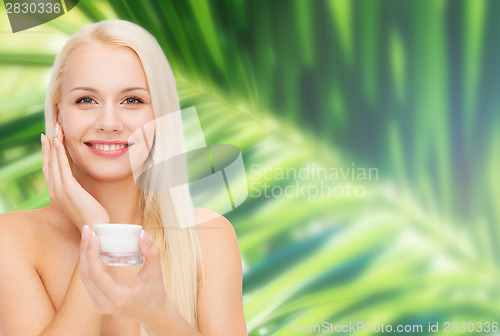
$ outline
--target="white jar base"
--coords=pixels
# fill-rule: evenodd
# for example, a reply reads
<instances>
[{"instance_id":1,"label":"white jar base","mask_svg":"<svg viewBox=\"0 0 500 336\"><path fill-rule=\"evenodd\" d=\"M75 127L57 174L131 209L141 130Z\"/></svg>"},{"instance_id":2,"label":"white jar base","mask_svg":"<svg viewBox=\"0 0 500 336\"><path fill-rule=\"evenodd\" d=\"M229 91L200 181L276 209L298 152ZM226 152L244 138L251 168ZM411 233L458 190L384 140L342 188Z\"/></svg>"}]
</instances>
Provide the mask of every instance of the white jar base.
<instances>
[{"instance_id":1,"label":"white jar base","mask_svg":"<svg viewBox=\"0 0 500 336\"><path fill-rule=\"evenodd\" d=\"M143 256L140 252L126 253L114 253L100 252L99 256L103 264L111 266L126 266L139 265L143 264Z\"/></svg>"}]
</instances>

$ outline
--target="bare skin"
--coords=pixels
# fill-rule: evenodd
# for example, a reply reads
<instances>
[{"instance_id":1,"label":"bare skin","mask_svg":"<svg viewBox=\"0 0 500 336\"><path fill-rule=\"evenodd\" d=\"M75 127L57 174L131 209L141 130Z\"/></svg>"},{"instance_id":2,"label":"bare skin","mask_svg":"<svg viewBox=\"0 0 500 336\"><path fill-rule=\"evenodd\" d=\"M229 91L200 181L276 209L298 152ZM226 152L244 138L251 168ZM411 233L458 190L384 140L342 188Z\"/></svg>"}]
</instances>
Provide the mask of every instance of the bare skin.
<instances>
[{"instance_id":1,"label":"bare skin","mask_svg":"<svg viewBox=\"0 0 500 336\"><path fill-rule=\"evenodd\" d=\"M87 141L125 140L136 129L153 118L147 82L139 59L130 49L122 47L108 47L97 43L84 46L68 58L68 69L64 77L61 109L58 113L58 131L54 140L42 135L43 168L52 204L42 209L4 214L0 216L0 335L5 336L40 336L79 335L138 336L140 322L152 336L174 335L225 335L238 336L247 335L241 297L242 275L240 254L234 229L226 219L203 209L195 209L196 222L204 222L204 218L215 218L197 226L203 256L205 283L199 283L198 298L199 330L195 330L179 313L166 294L162 280L158 246L148 243L146 233L138 242L146 261L142 267L104 267L98 257L98 243L96 237L81 235L84 225L91 227L82 233L91 232L94 224L112 222L141 224L141 214L138 208L138 190L135 186L127 158L121 157L110 159L94 154ZM63 144L68 148L74 164L70 169ZM123 296L114 295L119 288ZM132 283L135 291L127 291Z\"/></svg>"},{"instance_id":2,"label":"bare skin","mask_svg":"<svg viewBox=\"0 0 500 336\"><path fill-rule=\"evenodd\" d=\"M35 210L29 212L30 222L25 223L23 230L23 236L31 234L33 243L33 251L39 251L33 257L33 263L42 281L53 306L57 312L60 307L69 282L71 278L71 274L79 258L80 235L80 231L70 222L66 218L53 204L44 208ZM34 225L29 223L36 223L36 229L32 230Z\"/></svg>"},{"instance_id":3,"label":"bare skin","mask_svg":"<svg viewBox=\"0 0 500 336\"><path fill-rule=\"evenodd\" d=\"M51 205L40 209L4 214L0 230L5 240L10 239L9 245L17 250L10 249L10 253L15 253L22 257L22 263L15 268L23 275L27 269L33 269L30 273L31 279L24 277L16 285L16 293L12 298L22 305L22 299L26 298L27 305L23 305L23 311L28 315L27 307L33 307L33 314L37 314L29 319L36 325L38 321L40 326L60 311L67 289L80 256L80 245L81 237L80 232L55 205ZM139 325L137 321L106 315L101 315L92 307L95 317L95 328L104 331L103 335L139 335ZM25 283L40 283L34 296L39 297L39 306L33 304L33 298L25 294ZM131 283L130 276L122 277L115 275L115 279L122 283ZM50 305L50 309L42 314L37 308ZM29 335L37 328L31 330L32 324L26 333L18 333ZM114 274L121 269L109 268L110 273ZM25 296L20 298L18 290L22 290ZM11 304L2 308L8 308L14 306ZM90 297L86 294L89 304L91 300Z\"/></svg>"},{"instance_id":4,"label":"bare skin","mask_svg":"<svg viewBox=\"0 0 500 336\"><path fill-rule=\"evenodd\" d=\"M55 205L51 205L41 209L4 214L0 216L0 253L7 252L15 256L16 266L8 265L11 273L0 273L0 330L4 336L17 335L40 335L41 331L51 322L60 310L80 255L80 232ZM246 331L241 298L241 265L236 238L231 225L221 216L219 219L203 223L198 231L204 257L205 277L205 291L201 281L198 286L199 290L199 330L202 335L246 335ZM86 307L93 312L93 318L81 321L81 315L76 316L84 331L81 335L113 335L134 336L139 335L138 321L110 315L100 315L92 304L88 293L84 292L83 298L76 305ZM197 221L204 222L204 218L212 216L206 209L196 209ZM114 276L122 283L133 281L130 277ZM221 254L227 259L227 264L220 264ZM74 330L75 325L67 325L68 332ZM226 282L218 280L222 271ZM3 291L7 280L10 291ZM4 265L3 261L0 255L0 264Z\"/></svg>"}]
</instances>

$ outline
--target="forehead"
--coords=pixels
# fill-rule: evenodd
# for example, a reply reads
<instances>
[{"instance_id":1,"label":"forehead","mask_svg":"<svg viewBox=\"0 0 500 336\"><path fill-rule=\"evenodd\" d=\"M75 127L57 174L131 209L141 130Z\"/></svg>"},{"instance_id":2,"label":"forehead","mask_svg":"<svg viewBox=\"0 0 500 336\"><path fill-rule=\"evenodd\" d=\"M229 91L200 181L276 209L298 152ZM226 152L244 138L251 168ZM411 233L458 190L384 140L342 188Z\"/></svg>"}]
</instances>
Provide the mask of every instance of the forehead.
<instances>
[{"instance_id":1,"label":"forehead","mask_svg":"<svg viewBox=\"0 0 500 336\"><path fill-rule=\"evenodd\" d=\"M136 53L130 48L121 46L111 46L105 45L99 42L93 42L76 48L68 57L63 77L63 85L65 92L75 86L89 86L104 90L117 90L123 87L140 86L147 87L147 80L140 60Z\"/></svg>"}]
</instances>

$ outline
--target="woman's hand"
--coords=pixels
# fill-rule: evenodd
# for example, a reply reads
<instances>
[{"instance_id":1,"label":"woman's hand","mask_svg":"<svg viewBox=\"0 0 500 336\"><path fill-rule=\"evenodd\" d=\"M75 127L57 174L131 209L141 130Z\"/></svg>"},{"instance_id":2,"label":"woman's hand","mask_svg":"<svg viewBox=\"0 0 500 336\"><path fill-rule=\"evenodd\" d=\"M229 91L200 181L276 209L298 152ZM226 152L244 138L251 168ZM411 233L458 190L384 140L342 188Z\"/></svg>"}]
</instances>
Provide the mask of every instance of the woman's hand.
<instances>
[{"instance_id":1,"label":"woman's hand","mask_svg":"<svg viewBox=\"0 0 500 336\"><path fill-rule=\"evenodd\" d=\"M102 205L83 188L76 180L73 175L64 149L63 142L64 135L59 123L56 123L55 135L52 146L48 137L42 134L41 136L43 160L43 171L48 187L51 202L61 208L77 227L81 230L84 224L92 226L98 223L109 223L110 219L108 214Z\"/></svg>"},{"instance_id":2,"label":"woman's hand","mask_svg":"<svg viewBox=\"0 0 500 336\"><path fill-rule=\"evenodd\" d=\"M166 314L173 305L166 292L163 282L163 276L161 266L161 250L152 241L147 233L143 230L140 235L139 246L144 258L144 264L131 285L115 282L99 259L99 243L98 238L90 228L85 226L82 231L82 239L80 247L80 271L81 277L88 291L96 309L99 313L126 317L146 322L153 317ZM130 272L136 272L134 268L130 268Z\"/></svg>"}]
</instances>

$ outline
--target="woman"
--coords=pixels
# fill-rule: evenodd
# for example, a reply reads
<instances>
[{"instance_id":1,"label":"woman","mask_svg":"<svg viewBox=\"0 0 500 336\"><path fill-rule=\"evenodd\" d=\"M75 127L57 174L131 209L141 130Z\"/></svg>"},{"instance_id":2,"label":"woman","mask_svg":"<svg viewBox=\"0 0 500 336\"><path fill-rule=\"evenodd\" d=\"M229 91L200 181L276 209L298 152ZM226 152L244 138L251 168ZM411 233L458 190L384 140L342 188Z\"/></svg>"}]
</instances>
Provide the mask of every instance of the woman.
<instances>
[{"instance_id":1,"label":"woman","mask_svg":"<svg viewBox=\"0 0 500 336\"><path fill-rule=\"evenodd\" d=\"M182 149L181 121L178 113L179 105L172 73L164 54L154 38L142 28L127 21L111 20L90 25L77 32L66 44L57 56L49 85L46 103L46 136L42 135L43 168L52 204L41 209L3 214L0 219L0 332L2 336L25 335L247 335L241 293L241 261L235 233L230 223L222 216L215 217L210 211L192 207L187 185L164 191L155 191L155 180L150 170L141 177L141 189L137 189L128 155L129 138L134 131L171 112L173 117L168 125L155 127L153 151L179 153ZM132 223L144 226L138 241L145 260L142 266L115 267L103 265L98 258L99 244L92 227L98 223Z\"/></svg>"}]
</instances>

